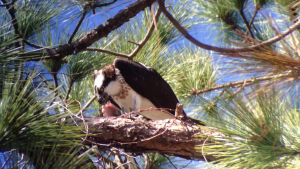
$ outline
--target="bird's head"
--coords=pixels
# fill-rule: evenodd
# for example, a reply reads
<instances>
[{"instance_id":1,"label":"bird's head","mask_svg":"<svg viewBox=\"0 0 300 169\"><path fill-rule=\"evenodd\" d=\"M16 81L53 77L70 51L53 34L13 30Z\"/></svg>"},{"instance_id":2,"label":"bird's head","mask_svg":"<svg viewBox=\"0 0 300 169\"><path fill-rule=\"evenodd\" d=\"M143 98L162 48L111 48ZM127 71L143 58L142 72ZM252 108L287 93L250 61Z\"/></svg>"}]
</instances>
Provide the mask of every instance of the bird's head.
<instances>
[{"instance_id":1,"label":"bird's head","mask_svg":"<svg viewBox=\"0 0 300 169\"><path fill-rule=\"evenodd\" d=\"M109 65L100 70L99 71L97 70L94 71L94 91L99 103L103 105L104 104L109 100L110 95L114 94L115 87L114 82L116 82L116 77L115 68L113 65Z\"/></svg>"}]
</instances>

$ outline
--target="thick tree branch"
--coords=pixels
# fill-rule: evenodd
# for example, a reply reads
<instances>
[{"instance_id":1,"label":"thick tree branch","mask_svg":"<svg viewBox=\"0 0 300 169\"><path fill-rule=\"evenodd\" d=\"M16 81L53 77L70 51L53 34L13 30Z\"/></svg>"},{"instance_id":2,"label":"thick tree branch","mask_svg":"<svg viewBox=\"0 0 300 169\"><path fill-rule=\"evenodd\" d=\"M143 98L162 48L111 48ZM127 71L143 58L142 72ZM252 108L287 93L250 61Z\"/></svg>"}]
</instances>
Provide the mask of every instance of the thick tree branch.
<instances>
[{"instance_id":1,"label":"thick tree branch","mask_svg":"<svg viewBox=\"0 0 300 169\"><path fill-rule=\"evenodd\" d=\"M259 44L250 46L248 47L236 48L230 49L226 48L222 48L208 45L200 42L190 35L166 9L164 2L164 0L158 0L159 5L162 11L165 15L172 23L178 30L182 35L183 35L190 41L196 45L204 49L211 50L217 52L225 53L244 52L256 50L262 47L268 46L282 39L291 33L298 28L299 28L300 24L300 20L281 34Z\"/></svg>"},{"instance_id":2,"label":"thick tree branch","mask_svg":"<svg viewBox=\"0 0 300 169\"><path fill-rule=\"evenodd\" d=\"M132 119L117 117L119 118L113 117L111 118L92 118L86 119L89 126L89 133L94 135L84 140L84 144L91 145L97 145L102 148L114 147L123 149L127 152L135 152L136 154L140 154L150 152L157 152L163 154L176 156L188 159L204 160L202 152L197 152L195 148L196 145L202 145L205 139L207 143L211 143L211 140L206 140L210 136L222 136L222 134L212 131L204 127L200 127L196 125L192 125L177 119L150 121L145 120L140 118ZM216 157L209 155L205 155L205 157L208 161L212 161L216 160ZM196 137L200 135L204 136L206 137Z\"/></svg>"}]
</instances>

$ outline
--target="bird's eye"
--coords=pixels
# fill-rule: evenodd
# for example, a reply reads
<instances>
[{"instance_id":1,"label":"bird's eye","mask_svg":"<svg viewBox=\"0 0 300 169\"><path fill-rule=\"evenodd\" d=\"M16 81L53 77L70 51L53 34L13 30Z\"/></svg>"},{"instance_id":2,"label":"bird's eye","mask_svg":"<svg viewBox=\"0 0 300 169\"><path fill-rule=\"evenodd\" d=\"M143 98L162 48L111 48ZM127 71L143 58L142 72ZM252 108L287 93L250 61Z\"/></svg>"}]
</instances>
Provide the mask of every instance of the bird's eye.
<instances>
[{"instance_id":1,"label":"bird's eye","mask_svg":"<svg viewBox=\"0 0 300 169\"><path fill-rule=\"evenodd\" d=\"M104 88L102 86L100 89L101 94L104 90Z\"/></svg>"}]
</instances>

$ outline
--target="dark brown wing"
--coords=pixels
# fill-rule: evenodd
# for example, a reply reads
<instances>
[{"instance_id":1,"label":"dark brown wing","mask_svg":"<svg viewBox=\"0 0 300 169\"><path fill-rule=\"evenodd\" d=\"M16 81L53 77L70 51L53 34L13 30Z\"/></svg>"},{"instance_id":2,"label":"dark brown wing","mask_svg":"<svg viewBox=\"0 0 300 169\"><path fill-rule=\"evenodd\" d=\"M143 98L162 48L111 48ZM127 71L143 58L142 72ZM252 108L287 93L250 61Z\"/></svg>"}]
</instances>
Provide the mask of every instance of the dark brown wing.
<instances>
[{"instance_id":1,"label":"dark brown wing","mask_svg":"<svg viewBox=\"0 0 300 169\"><path fill-rule=\"evenodd\" d=\"M176 109L176 105L178 102L177 98L170 86L154 69L145 67L145 66L137 62L121 58L116 58L114 62L115 67L120 70L121 75L123 76L127 84L140 95L148 99L158 108L163 108ZM175 114L175 111L169 111L170 113Z\"/></svg>"}]
</instances>

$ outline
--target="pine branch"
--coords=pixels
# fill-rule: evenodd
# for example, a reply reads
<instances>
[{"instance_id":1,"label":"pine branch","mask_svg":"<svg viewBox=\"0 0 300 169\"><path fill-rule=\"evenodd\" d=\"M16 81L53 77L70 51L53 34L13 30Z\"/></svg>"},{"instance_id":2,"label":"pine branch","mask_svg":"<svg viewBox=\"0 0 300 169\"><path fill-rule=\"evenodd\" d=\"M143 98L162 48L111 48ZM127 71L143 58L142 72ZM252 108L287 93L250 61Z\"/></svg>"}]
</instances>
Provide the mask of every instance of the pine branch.
<instances>
[{"instance_id":1,"label":"pine branch","mask_svg":"<svg viewBox=\"0 0 300 169\"><path fill-rule=\"evenodd\" d=\"M28 45L35 48L40 49L45 49L45 47L34 44L28 41L24 38L22 38L22 41L26 43Z\"/></svg>"},{"instance_id":2,"label":"pine branch","mask_svg":"<svg viewBox=\"0 0 300 169\"><path fill-rule=\"evenodd\" d=\"M11 24L14 29L15 37L17 39L19 39L20 38L20 34L17 20L15 15L14 0L12 0L11 4L9 5L5 5L6 9L7 9L9 14L11 17ZM20 47L20 43L19 42L15 42L15 47L18 48ZM1 3L6 4L6 1L4 0L1 1L3 2Z\"/></svg>"},{"instance_id":3,"label":"pine branch","mask_svg":"<svg viewBox=\"0 0 300 169\"><path fill-rule=\"evenodd\" d=\"M103 3L99 4L93 3L91 5L92 8L101 7L110 5L118 1L116 0L111 1L113 2Z\"/></svg>"},{"instance_id":4,"label":"pine branch","mask_svg":"<svg viewBox=\"0 0 300 169\"><path fill-rule=\"evenodd\" d=\"M72 87L74 83L74 80L73 82L72 78L71 76L69 86L64 100L65 100L66 102L69 97L69 95L71 91Z\"/></svg>"},{"instance_id":5,"label":"pine branch","mask_svg":"<svg viewBox=\"0 0 300 169\"><path fill-rule=\"evenodd\" d=\"M80 27L83 20L84 19L87 12L86 8L85 10L86 7L84 7L84 9L82 15L77 24L73 32L69 38L68 42L66 43L70 44L71 43L73 38L77 32L79 28Z\"/></svg>"},{"instance_id":6,"label":"pine branch","mask_svg":"<svg viewBox=\"0 0 300 169\"><path fill-rule=\"evenodd\" d=\"M108 50L98 48L86 47L88 48L84 49L84 51L95 51L109 54L119 57L129 58L128 57L128 55L120 53L115 52Z\"/></svg>"},{"instance_id":7,"label":"pine branch","mask_svg":"<svg viewBox=\"0 0 300 169\"><path fill-rule=\"evenodd\" d=\"M109 33L123 25L126 22L131 18L138 14L139 12L152 5L155 1L156 0L139 0L134 3L130 5L126 8L120 11L114 16L101 25L100 25L92 31L88 33L84 36L73 42L69 44L65 44L52 49L44 50L41 51L36 53L29 53L29 54L37 56L43 56L41 55L47 56L46 59L61 58L65 57L72 54L76 54L82 51L95 42L102 38L107 36ZM35 58L37 59L31 59L31 61L39 60L39 58Z\"/></svg>"},{"instance_id":8,"label":"pine branch","mask_svg":"<svg viewBox=\"0 0 300 169\"><path fill-rule=\"evenodd\" d=\"M136 49L129 55L129 59L131 59L136 56L136 55L146 43L150 38L152 34L155 27L156 23L158 20L161 13L161 10L159 6L157 10L157 11L154 17L150 28L146 34L146 35L143 40L139 43Z\"/></svg>"},{"instance_id":9,"label":"pine branch","mask_svg":"<svg viewBox=\"0 0 300 169\"><path fill-rule=\"evenodd\" d=\"M204 161L203 154L196 151L195 146L200 145L205 141L207 137L214 136L224 136L221 134L202 127L188 124L179 120L173 119L152 121L148 121L140 118L132 119L118 117L114 118L87 118L87 123L89 126L89 133L94 135L86 138L83 143L87 145L98 145L101 149L111 147L121 148L128 152L135 152L137 155L150 152L156 152L167 155L172 155L188 159L195 159ZM216 160L216 157L209 155L205 155L205 157L208 161L212 161ZM207 140L206 143L212 143L212 140ZM205 138L201 137L196 137L200 135L205 135Z\"/></svg>"},{"instance_id":10,"label":"pine branch","mask_svg":"<svg viewBox=\"0 0 300 169\"><path fill-rule=\"evenodd\" d=\"M121 57L124 57L132 60L142 48L150 38L152 34L155 27L155 22L157 22L159 18L161 12L162 11L158 8L149 30L148 31L146 34L146 36L139 42L141 43L137 43L129 41L131 43L133 43L137 45L137 47L128 55L120 53L115 52L108 50L96 48L91 48L89 47L84 50L87 51L94 51L106 53Z\"/></svg>"},{"instance_id":11,"label":"pine branch","mask_svg":"<svg viewBox=\"0 0 300 169\"><path fill-rule=\"evenodd\" d=\"M260 5L256 5L254 13L250 21L249 26L251 27L257 14L260 9Z\"/></svg>"},{"instance_id":12,"label":"pine branch","mask_svg":"<svg viewBox=\"0 0 300 169\"><path fill-rule=\"evenodd\" d=\"M0 7L4 7L9 6L14 4L14 0L11 1L13 2L5 4L3 3L4 4L0 4Z\"/></svg>"},{"instance_id":13,"label":"pine branch","mask_svg":"<svg viewBox=\"0 0 300 169\"><path fill-rule=\"evenodd\" d=\"M191 94L196 96L203 93L208 92L219 89L226 88L235 88L249 86L257 82L259 82L273 79L279 77L269 76L265 76L267 77L256 78L234 82L233 83L229 83L221 85L216 85L212 87L200 90L196 89L191 89ZM285 76L281 76L281 78L283 77Z\"/></svg>"},{"instance_id":14,"label":"pine branch","mask_svg":"<svg viewBox=\"0 0 300 169\"><path fill-rule=\"evenodd\" d=\"M249 32L252 38L254 39L254 36L251 30L251 28L246 18L243 10L244 10L243 6L239 11L241 16L242 16L242 18L244 22L245 23L247 28L247 32ZM247 35L247 33L245 34Z\"/></svg>"},{"instance_id":15,"label":"pine branch","mask_svg":"<svg viewBox=\"0 0 300 169\"><path fill-rule=\"evenodd\" d=\"M191 42L196 45L204 49L211 50L217 52L225 53L229 53L244 52L256 50L266 46L268 46L282 39L291 33L295 30L300 26L300 20L281 34L263 42L259 44L250 46L248 47L237 48L233 49L223 48L212 46L205 44L204 44L197 40L186 31L180 24L166 9L164 2L164 0L158 0L159 6L160 6L162 11L165 15L172 23L183 36Z\"/></svg>"}]
</instances>

